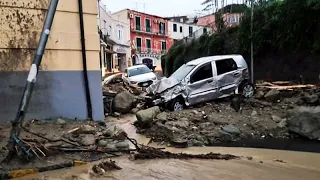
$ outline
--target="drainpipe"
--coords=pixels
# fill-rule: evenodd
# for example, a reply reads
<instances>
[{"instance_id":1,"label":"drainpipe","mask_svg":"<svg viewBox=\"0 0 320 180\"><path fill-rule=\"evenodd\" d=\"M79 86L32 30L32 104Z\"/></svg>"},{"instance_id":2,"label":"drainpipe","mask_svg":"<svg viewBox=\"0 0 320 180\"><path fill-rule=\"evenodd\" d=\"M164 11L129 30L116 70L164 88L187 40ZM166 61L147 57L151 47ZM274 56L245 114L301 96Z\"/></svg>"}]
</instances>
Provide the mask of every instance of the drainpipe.
<instances>
[{"instance_id":1,"label":"drainpipe","mask_svg":"<svg viewBox=\"0 0 320 180\"><path fill-rule=\"evenodd\" d=\"M83 71L84 81L86 98L88 117L89 120L92 120L92 107L90 93L89 85L88 80L87 65L86 54L85 37L84 29L83 14L83 7L82 0L78 0L79 10L80 29L81 31L81 41L82 53Z\"/></svg>"}]
</instances>

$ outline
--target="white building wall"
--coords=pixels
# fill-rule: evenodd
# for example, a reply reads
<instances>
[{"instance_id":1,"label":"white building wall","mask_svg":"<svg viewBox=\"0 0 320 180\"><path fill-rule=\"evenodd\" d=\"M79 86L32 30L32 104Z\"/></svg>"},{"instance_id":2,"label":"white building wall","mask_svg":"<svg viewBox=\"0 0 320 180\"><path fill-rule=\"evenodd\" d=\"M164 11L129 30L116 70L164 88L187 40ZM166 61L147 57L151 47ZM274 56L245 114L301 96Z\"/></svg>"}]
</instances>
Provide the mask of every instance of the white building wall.
<instances>
[{"instance_id":1,"label":"white building wall","mask_svg":"<svg viewBox=\"0 0 320 180\"><path fill-rule=\"evenodd\" d=\"M189 36L189 27L193 27L192 28L194 34L196 31L196 36L200 35L198 36L200 37L203 33L203 31L202 31L204 27L193 24L179 23L181 22L168 21L168 25L169 37L173 39L179 40L184 38L185 37ZM177 26L177 30L178 31L174 32L174 24L178 25ZM211 32L211 29L209 28L207 28L207 32ZM182 27L182 32L180 31L180 27Z\"/></svg>"}]
</instances>

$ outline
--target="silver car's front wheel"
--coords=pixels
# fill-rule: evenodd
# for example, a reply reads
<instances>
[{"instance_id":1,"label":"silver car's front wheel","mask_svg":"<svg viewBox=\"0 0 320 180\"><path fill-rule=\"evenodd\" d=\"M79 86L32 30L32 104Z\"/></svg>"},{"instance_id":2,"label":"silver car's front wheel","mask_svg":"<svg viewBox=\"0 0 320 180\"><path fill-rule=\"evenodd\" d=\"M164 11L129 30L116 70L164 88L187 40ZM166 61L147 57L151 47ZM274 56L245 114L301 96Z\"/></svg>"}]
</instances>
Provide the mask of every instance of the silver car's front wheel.
<instances>
[{"instance_id":1,"label":"silver car's front wheel","mask_svg":"<svg viewBox=\"0 0 320 180\"><path fill-rule=\"evenodd\" d=\"M249 98L253 96L254 94L254 88L252 84L248 83L247 83L243 85L241 91L242 91L242 95L246 98Z\"/></svg>"},{"instance_id":2,"label":"silver car's front wheel","mask_svg":"<svg viewBox=\"0 0 320 180\"><path fill-rule=\"evenodd\" d=\"M178 111L183 110L184 105L182 104L180 100L176 98L176 99L171 100L171 101L168 105L169 110L174 111Z\"/></svg>"}]
</instances>

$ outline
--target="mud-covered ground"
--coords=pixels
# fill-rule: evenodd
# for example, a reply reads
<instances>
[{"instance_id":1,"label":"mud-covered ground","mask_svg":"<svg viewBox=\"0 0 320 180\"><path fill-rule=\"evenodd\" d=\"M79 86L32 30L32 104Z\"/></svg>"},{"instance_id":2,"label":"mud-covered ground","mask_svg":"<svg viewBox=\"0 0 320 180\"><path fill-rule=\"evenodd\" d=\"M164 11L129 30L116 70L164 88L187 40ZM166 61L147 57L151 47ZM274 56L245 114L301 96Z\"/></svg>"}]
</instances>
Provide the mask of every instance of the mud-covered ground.
<instances>
[{"instance_id":1,"label":"mud-covered ground","mask_svg":"<svg viewBox=\"0 0 320 180\"><path fill-rule=\"evenodd\" d=\"M19 137L23 142L25 147L29 150L30 147L34 147L29 151L33 157L30 162L25 161L22 156L20 157L16 156L8 163L4 162L0 164L0 173L15 169L37 168L41 168L54 165L58 165L67 163L71 163L75 160L89 162L98 160L102 158L120 155L124 152L129 149L129 143L126 139L124 132L114 126L106 126L106 124L89 121L65 120L60 118L56 120L49 120L33 121L26 125L25 127L29 132L21 130ZM2 161L8 153L7 144L11 127L9 124L1 126L0 153L0 160ZM103 151L113 151L109 153L94 152L98 148ZM68 151L74 149L84 149L85 151L80 152ZM86 152L88 150L91 152Z\"/></svg>"},{"instance_id":2,"label":"mud-covered ground","mask_svg":"<svg viewBox=\"0 0 320 180\"><path fill-rule=\"evenodd\" d=\"M171 144L175 146L199 146L250 139L285 138L294 138L298 135L311 139L320 140L320 128L319 93L319 89L314 88L306 90L291 90L281 91L266 89L259 89L255 97L251 99L245 99L241 101L241 109L238 113L232 108L231 104L232 98L221 99L213 102L204 103L178 112L171 112L167 111L159 113L152 121L144 122L138 120L135 124L138 129L138 132L152 138L155 141ZM310 114L301 115L305 108ZM303 119L311 119L307 116L312 116L313 122ZM307 128L311 126L315 128Z\"/></svg>"}]
</instances>

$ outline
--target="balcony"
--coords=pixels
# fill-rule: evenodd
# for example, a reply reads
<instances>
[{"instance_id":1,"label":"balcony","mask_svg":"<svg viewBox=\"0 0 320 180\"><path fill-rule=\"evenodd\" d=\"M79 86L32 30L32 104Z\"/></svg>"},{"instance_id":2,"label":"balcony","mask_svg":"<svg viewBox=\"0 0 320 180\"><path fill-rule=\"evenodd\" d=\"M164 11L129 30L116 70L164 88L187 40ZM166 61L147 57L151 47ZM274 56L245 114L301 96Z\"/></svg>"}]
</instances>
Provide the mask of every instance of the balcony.
<instances>
[{"instance_id":1,"label":"balcony","mask_svg":"<svg viewBox=\"0 0 320 180\"><path fill-rule=\"evenodd\" d=\"M160 30L156 28L148 27L141 26L137 25L134 26L136 27L132 27L131 30L135 32L145 33L154 35L163 36L168 36L168 35L164 30Z\"/></svg>"},{"instance_id":2,"label":"balcony","mask_svg":"<svg viewBox=\"0 0 320 180\"><path fill-rule=\"evenodd\" d=\"M164 54L168 51L165 50L152 48L147 48L137 47L136 50L138 53L142 53L147 54L145 53L156 54Z\"/></svg>"}]
</instances>

